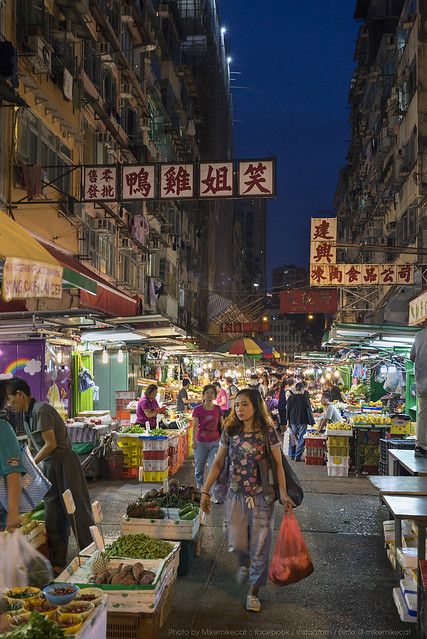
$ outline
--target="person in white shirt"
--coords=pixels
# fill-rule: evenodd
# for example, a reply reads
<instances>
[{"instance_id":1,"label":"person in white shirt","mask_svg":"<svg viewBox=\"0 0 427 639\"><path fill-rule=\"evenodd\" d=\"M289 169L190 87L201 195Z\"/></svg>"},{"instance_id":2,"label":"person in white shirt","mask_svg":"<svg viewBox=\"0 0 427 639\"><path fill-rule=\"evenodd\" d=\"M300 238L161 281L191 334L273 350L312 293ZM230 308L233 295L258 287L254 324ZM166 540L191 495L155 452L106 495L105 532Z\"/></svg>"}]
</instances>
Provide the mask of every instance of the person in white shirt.
<instances>
[{"instance_id":1,"label":"person in white shirt","mask_svg":"<svg viewBox=\"0 0 427 639\"><path fill-rule=\"evenodd\" d=\"M326 425L329 423L334 423L342 421L342 416L340 412L336 406L332 402L330 393L324 392L321 398L321 403L325 410L320 418L318 431L321 432L326 429Z\"/></svg>"}]
</instances>

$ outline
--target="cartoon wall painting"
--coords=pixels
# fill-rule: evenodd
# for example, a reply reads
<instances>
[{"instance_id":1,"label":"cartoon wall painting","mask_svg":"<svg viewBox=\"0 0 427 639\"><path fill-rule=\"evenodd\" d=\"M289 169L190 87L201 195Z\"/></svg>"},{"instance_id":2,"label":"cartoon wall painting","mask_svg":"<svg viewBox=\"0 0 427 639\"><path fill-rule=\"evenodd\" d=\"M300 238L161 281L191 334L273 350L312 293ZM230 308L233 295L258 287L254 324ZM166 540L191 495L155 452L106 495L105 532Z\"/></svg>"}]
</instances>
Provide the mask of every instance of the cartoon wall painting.
<instances>
[{"instance_id":1,"label":"cartoon wall painting","mask_svg":"<svg viewBox=\"0 0 427 639\"><path fill-rule=\"evenodd\" d=\"M15 376L22 378L29 384L32 394L37 400L43 400L44 354L44 340L29 340L20 342L4 342L0 343L0 380L9 379Z\"/></svg>"}]
</instances>

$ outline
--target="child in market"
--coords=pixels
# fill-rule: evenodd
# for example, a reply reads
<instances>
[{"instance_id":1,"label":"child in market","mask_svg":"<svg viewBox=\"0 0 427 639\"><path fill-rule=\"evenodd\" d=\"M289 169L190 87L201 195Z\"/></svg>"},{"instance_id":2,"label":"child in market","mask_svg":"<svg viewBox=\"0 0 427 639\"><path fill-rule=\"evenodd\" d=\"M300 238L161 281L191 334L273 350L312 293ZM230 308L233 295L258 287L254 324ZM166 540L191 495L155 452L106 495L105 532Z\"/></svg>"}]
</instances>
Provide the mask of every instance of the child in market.
<instances>
[{"instance_id":1,"label":"child in market","mask_svg":"<svg viewBox=\"0 0 427 639\"><path fill-rule=\"evenodd\" d=\"M250 587L245 606L248 611L258 612L262 609L259 597L259 589L267 583L269 556L271 546L274 515L274 497L263 494L257 462L267 456L266 443L268 438L277 472L281 502L288 510L294 504L287 494L285 476L281 458L279 437L273 427L264 402L258 390L244 389L235 396L234 409L226 422L219 449L202 490L201 507L206 514L211 511L211 501L210 490L228 462L229 476L225 507L225 529L229 548L236 556L239 567L236 579L240 586L249 579Z\"/></svg>"}]
</instances>

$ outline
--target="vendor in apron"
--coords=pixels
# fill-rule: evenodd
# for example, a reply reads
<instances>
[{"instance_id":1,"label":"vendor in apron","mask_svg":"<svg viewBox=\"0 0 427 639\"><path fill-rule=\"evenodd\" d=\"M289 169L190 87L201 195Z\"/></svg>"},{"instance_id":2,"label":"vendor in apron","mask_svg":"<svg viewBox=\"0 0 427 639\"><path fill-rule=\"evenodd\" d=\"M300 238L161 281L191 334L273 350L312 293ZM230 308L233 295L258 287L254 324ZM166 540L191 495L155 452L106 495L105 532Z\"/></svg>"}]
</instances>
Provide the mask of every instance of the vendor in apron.
<instances>
[{"instance_id":1,"label":"vendor in apron","mask_svg":"<svg viewBox=\"0 0 427 639\"><path fill-rule=\"evenodd\" d=\"M36 465L43 461L43 472L52 485L45 498L45 521L51 562L57 574L67 565L67 556L70 527L70 520L62 496L65 490L70 489L76 506L75 518L77 530L72 529L78 540L80 548L84 548L93 542L89 528L93 523L90 500L86 480L77 455L73 451L67 433L65 423L56 410L49 404L35 400L26 381L19 378L8 379L8 394L9 406L15 411L25 413L25 430L36 452L34 459Z\"/></svg>"}]
</instances>

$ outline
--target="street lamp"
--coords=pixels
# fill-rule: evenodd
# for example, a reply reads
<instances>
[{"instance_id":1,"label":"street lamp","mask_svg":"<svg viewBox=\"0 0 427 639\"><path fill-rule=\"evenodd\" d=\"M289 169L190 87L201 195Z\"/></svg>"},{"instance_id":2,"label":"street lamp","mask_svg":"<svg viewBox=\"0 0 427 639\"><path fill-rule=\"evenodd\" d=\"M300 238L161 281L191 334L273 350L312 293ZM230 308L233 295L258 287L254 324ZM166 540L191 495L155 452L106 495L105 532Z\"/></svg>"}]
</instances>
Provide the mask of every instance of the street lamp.
<instances>
[{"instance_id":1,"label":"street lamp","mask_svg":"<svg viewBox=\"0 0 427 639\"><path fill-rule=\"evenodd\" d=\"M259 286L259 283L253 283L253 287L256 288L260 287Z\"/></svg>"},{"instance_id":2,"label":"street lamp","mask_svg":"<svg viewBox=\"0 0 427 639\"><path fill-rule=\"evenodd\" d=\"M268 321L268 317L267 316L263 316L262 320L263 322L267 322Z\"/></svg>"},{"instance_id":3,"label":"street lamp","mask_svg":"<svg viewBox=\"0 0 427 639\"><path fill-rule=\"evenodd\" d=\"M272 342L273 341L273 337L269 337L269 341Z\"/></svg>"},{"instance_id":4,"label":"street lamp","mask_svg":"<svg viewBox=\"0 0 427 639\"><path fill-rule=\"evenodd\" d=\"M312 320L314 319L314 315L313 314L309 314L307 317L308 320Z\"/></svg>"},{"instance_id":5,"label":"street lamp","mask_svg":"<svg viewBox=\"0 0 427 639\"><path fill-rule=\"evenodd\" d=\"M224 36L227 30L226 27L221 27L221 35Z\"/></svg>"}]
</instances>

